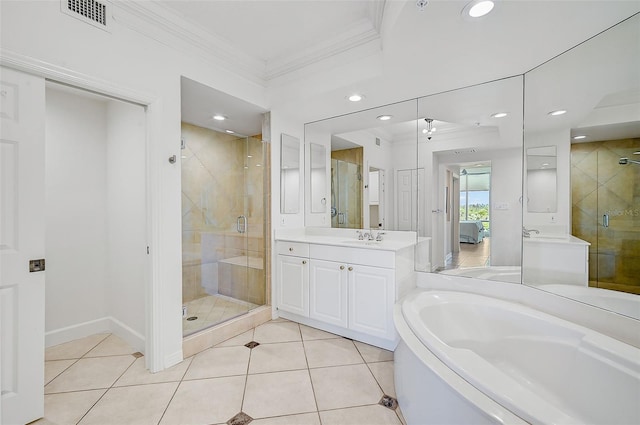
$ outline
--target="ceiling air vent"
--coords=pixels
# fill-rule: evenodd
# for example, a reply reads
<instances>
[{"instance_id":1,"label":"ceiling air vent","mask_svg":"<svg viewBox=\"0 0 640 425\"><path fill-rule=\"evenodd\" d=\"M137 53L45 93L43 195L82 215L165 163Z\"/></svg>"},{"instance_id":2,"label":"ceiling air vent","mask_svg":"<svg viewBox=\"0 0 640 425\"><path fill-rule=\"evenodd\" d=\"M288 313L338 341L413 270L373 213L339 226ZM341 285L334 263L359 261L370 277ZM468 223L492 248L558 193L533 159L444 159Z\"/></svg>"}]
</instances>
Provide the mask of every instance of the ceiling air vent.
<instances>
[{"instance_id":1,"label":"ceiling air vent","mask_svg":"<svg viewBox=\"0 0 640 425\"><path fill-rule=\"evenodd\" d=\"M61 11L70 16L74 17L101 29L109 31L107 16L107 3L93 0L61 0Z\"/></svg>"}]
</instances>

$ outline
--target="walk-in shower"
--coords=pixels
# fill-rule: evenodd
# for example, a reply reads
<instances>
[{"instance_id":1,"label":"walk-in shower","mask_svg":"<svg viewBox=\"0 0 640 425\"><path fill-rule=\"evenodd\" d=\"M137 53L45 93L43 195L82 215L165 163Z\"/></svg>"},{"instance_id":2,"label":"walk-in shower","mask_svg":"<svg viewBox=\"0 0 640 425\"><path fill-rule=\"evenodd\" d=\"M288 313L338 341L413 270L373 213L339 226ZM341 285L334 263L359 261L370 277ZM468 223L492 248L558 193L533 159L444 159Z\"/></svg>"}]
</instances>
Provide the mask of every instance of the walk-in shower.
<instances>
[{"instance_id":1,"label":"walk-in shower","mask_svg":"<svg viewBox=\"0 0 640 425\"><path fill-rule=\"evenodd\" d=\"M265 193L269 190L265 186L267 144L259 137L243 137L182 122L182 206L183 258L183 335L188 335L238 316L266 303L265 244Z\"/></svg>"}]
</instances>

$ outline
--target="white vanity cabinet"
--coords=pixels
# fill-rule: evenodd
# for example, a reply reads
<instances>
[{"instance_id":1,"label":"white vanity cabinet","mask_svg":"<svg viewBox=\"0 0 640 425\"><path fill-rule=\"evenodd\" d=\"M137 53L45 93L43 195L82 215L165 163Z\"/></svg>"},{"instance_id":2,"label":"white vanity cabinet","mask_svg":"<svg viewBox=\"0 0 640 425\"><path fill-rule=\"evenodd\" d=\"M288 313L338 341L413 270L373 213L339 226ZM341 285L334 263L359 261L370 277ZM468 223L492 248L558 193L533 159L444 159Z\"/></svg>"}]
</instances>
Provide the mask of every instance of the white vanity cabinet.
<instances>
[{"instance_id":1,"label":"white vanity cabinet","mask_svg":"<svg viewBox=\"0 0 640 425\"><path fill-rule=\"evenodd\" d=\"M277 263L276 267L277 285L277 305L280 310L285 311L306 317L309 316L309 244L288 242L277 244Z\"/></svg>"},{"instance_id":2,"label":"white vanity cabinet","mask_svg":"<svg viewBox=\"0 0 640 425\"><path fill-rule=\"evenodd\" d=\"M394 303L407 291L415 285L413 271L413 246L400 251L340 246L316 243L304 244L285 241L277 241L277 308L280 316L303 324L391 350L395 348L397 337L392 317Z\"/></svg>"}]
</instances>

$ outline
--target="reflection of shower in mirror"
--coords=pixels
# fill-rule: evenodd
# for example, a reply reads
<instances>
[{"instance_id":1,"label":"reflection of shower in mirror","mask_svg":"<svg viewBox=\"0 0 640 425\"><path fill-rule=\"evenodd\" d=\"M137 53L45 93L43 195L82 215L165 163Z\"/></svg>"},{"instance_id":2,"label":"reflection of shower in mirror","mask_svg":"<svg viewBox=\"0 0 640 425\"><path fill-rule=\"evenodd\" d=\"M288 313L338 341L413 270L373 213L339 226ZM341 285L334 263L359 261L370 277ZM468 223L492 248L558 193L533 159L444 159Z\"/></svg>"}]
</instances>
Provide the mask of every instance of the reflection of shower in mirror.
<instances>
[{"instance_id":1,"label":"reflection of shower in mirror","mask_svg":"<svg viewBox=\"0 0 640 425\"><path fill-rule=\"evenodd\" d=\"M619 164L622 165L626 165L629 163L633 163L639 165L640 165L640 161L632 160L629 159L625 157L619 159Z\"/></svg>"}]
</instances>

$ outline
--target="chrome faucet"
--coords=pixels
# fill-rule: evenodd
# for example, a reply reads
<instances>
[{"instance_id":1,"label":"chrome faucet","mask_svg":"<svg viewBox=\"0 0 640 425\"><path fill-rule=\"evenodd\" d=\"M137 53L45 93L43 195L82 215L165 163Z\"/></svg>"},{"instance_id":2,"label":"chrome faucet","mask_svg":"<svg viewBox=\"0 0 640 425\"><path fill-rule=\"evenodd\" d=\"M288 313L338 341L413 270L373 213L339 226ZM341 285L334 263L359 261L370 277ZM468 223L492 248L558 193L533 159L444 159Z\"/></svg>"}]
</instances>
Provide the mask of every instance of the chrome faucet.
<instances>
[{"instance_id":1,"label":"chrome faucet","mask_svg":"<svg viewBox=\"0 0 640 425\"><path fill-rule=\"evenodd\" d=\"M383 240L382 235L386 234L384 233L386 232L378 232L378 233L375 239L376 241L381 242Z\"/></svg>"},{"instance_id":2,"label":"chrome faucet","mask_svg":"<svg viewBox=\"0 0 640 425\"><path fill-rule=\"evenodd\" d=\"M523 225L522 231L523 229L523 237L529 238L532 235L529 233L534 232L537 234L541 233L538 231L540 230L532 229L526 229Z\"/></svg>"},{"instance_id":3,"label":"chrome faucet","mask_svg":"<svg viewBox=\"0 0 640 425\"><path fill-rule=\"evenodd\" d=\"M358 240L364 240L364 236L361 230L356 230L356 232L358 235Z\"/></svg>"},{"instance_id":4,"label":"chrome faucet","mask_svg":"<svg viewBox=\"0 0 640 425\"><path fill-rule=\"evenodd\" d=\"M366 232L363 234L363 238L369 241L371 241L375 240L375 238L372 232Z\"/></svg>"}]
</instances>

